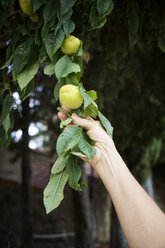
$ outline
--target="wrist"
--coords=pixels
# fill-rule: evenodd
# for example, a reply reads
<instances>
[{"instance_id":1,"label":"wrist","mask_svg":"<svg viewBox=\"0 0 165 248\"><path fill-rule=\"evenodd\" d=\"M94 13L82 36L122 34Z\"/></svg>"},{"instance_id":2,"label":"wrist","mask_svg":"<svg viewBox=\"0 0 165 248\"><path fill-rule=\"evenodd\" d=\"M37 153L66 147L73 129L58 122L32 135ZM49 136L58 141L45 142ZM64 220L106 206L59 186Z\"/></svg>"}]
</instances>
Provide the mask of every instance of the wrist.
<instances>
[{"instance_id":1,"label":"wrist","mask_svg":"<svg viewBox=\"0 0 165 248\"><path fill-rule=\"evenodd\" d=\"M115 158L115 160L119 159L120 156L117 150L113 141L109 136L108 138L110 139L107 139L101 142L97 142L95 145L96 150L96 154L92 161L91 162L92 165L99 175L100 176L101 176L100 173L105 173L105 170L109 170L107 169L115 166L115 164L113 162Z\"/></svg>"},{"instance_id":2,"label":"wrist","mask_svg":"<svg viewBox=\"0 0 165 248\"><path fill-rule=\"evenodd\" d=\"M113 142L113 140L111 140L108 145L105 146L105 148L102 144L102 148L97 150L99 156L97 156L98 158L96 162L95 160L92 164L96 171L98 175L99 175L107 189L109 192L109 187L113 186L117 186L117 183L120 179L120 175L126 170L123 168L127 168L125 164L117 150Z\"/></svg>"}]
</instances>

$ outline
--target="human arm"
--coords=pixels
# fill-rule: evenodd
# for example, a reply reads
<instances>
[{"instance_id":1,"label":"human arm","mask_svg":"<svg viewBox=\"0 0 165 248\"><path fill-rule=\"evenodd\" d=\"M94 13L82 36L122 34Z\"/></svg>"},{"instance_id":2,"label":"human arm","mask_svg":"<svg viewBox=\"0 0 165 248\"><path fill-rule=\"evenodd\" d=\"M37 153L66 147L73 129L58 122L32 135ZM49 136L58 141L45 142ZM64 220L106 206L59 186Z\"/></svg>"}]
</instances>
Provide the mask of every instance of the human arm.
<instances>
[{"instance_id":1,"label":"human arm","mask_svg":"<svg viewBox=\"0 0 165 248\"><path fill-rule=\"evenodd\" d=\"M154 202L147 194L132 175L125 164L118 152L111 137L106 133L99 122L89 117L82 119L74 114L72 114L72 123L78 125L85 129L90 137L96 141L95 146L96 150L96 154L91 163L102 180L113 202L120 222L128 242L130 248L161 248L165 247L165 216L163 213ZM59 113L60 119L66 118L63 113Z\"/></svg>"}]
</instances>

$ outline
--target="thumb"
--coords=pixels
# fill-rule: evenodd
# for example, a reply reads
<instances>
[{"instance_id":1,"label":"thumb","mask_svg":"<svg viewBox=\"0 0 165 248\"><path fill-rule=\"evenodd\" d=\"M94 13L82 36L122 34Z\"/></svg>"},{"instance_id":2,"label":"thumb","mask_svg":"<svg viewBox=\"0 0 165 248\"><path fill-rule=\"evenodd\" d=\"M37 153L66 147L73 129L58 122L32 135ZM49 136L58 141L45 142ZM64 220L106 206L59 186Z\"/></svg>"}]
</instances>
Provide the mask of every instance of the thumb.
<instances>
[{"instance_id":1,"label":"thumb","mask_svg":"<svg viewBox=\"0 0 165 248\"><path fill-rule=\"evenodd\" d=\"M80 118L77 114L73 113L72 116L72 120L73 124L78 125L84 129L86 130L90 130L91 129L93 125L93 121L85 119Z\"/></svg>"}]
</instances>

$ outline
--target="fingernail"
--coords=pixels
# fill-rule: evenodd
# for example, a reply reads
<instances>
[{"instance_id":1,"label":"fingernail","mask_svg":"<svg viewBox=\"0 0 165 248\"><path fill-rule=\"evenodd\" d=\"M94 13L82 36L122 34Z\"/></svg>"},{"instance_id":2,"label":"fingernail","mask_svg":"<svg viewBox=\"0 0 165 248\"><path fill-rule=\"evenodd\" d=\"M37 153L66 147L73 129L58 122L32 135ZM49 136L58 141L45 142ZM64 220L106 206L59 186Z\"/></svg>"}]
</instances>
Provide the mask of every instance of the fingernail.
<instances>
[{"instance_id":1,"label":"fingernail","mask_svg":"<svg viewBox=\"0 0 165 248\"><path fill-rule=\"evenodd\" d=\"M78 114L74 113L72 114L72 118L74 118L78 116L76 115Z\"/></svg>"}]
</instances>

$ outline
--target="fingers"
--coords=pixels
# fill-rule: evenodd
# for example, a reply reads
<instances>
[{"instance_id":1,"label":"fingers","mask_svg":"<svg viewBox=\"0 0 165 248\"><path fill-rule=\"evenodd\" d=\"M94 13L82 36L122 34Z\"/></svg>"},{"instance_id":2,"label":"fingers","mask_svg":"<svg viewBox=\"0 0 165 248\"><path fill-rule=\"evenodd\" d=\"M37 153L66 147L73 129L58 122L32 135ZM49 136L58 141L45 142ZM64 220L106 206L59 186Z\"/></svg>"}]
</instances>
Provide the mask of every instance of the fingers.
<instances>
[{"instance_id":1,"label":"fingers","mask_svg":"<svg viewBox=\"0 0 165 248\"><path fill-rule=\"evenodd\" d=\"M86 115L85 119L90 120L94 122L95 120L88 115Z\"/></svg>"},{"instance_id":2,"label":"fingers","mask_svg":"<svg viewBox=\"0 0 165 248\"><path fill-rule=\"evenodd\" d=\"M73 113L72 116L72 120L73 124L81 126L82 128L86 130L90 130L91 129L93 125L93 121L88 119L83 119L77 116L77 114Z\"/></svg>"},{"instance_id":3,"label":"fingers","mask_svg":"<svg viewBox=\"0 0 165 248\"><path fill-rule=\"evenodd\" d=\"M77 114L73 113L72 116L72 122L73 124L81 126L82 128L86 130L90 130L92 127L94 122L95 122L90 116L86 115L85 119L80 118ZM67 119L68 117L65 113L61 112L58 112L58 116L61 121L63 121ZM68 112L72 111L68 108L64 106L61 107Z\"/></svg>"},{"instance_id":4,"label":"fingers","mask_svg":"<svg viewBox=\"0 0 165 248\"><path fill-rule=\"evenodd\" d=\"M58 116L61 121L63 121L67 119L68 117L65 113L61 112L58 112ZM68 112L72 111L71 110L63 105L62 108Z\"/></svg>"},{"instance_id":5,"label":"fingers","mask_svg":"<svg viewBox=\"0 0 165 248\"><path fill-rule=\"evenodd\" d=\"M82 157L80 156L81 159L86 162L89 163L89 161L87 157Z\"/></svg>"},{"instance_id":6,"label":"fingers","mask_svg":"<svg viewBox=\"0 0 165 248\"><path fill-rule=\"evenodd\" d=\"M58 116L61 121L63 121L67 119L68 118L66 114L62 112L58 112Z\"/></svg>"},{"instance_id":7,"label":"fingers","mask_svg":"<svg viewBox=\"0 0 165 248\"><path fill-rule=\"evenodd\" d=\"M71 112L71 109L68 108L63 105L62 108L68 112Z\"/></svg>"}]
</instances>

